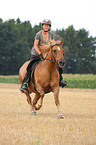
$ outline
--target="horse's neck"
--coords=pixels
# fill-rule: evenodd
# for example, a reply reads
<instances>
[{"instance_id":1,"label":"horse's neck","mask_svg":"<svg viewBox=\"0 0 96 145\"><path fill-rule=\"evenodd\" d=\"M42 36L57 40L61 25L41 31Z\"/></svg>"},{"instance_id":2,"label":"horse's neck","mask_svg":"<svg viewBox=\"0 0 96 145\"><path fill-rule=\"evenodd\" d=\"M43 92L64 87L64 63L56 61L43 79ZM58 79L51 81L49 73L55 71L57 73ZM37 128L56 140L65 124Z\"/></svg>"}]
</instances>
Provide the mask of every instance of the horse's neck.
<instances>
[{"instance_id":1,"label":"horse's neck","mask_svg":"<svg viewBox=\"0 0 96 145\"><path fill-rule=\"evenodd\" d=\"M47 57L48 60L46 60L48 70L51 72L55 71L57 65L56 62L52 62L54 61L51 55L51 53L49 53ZM52 60L52 61L51 62L51 60Z\"/></svg>"},{"instance_id":2,"label":"horse's neck","mask_svg":"<svg viewBox=\"0 0 96 145\"><path fill-rule=\"evenodd\" d=\"M56 63L52 62L47 60L47 67L50 72L53 71L51 72L55 71L56 67Z\"/></svg>"}]
</instances>

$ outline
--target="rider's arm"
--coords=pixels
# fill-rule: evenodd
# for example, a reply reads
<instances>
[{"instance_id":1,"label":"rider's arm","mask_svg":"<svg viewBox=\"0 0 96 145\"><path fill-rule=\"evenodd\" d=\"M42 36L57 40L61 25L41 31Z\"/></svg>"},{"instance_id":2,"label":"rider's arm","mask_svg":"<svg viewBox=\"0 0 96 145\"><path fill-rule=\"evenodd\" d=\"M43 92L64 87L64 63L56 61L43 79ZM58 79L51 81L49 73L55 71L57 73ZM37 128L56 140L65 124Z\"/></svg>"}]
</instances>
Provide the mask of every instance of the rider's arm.
<instances>
[{"instance_id":1,"label":"rider's arm","mask_svg":"<svg viewBox=\"0 0 96 145\"><path fill-rule=\"evenodd\" d=\"M39 40L35 39L34 43L34 47L38 54L40 55L41 53L39 50L38 46Z\"/></svg>"}]
</instances>

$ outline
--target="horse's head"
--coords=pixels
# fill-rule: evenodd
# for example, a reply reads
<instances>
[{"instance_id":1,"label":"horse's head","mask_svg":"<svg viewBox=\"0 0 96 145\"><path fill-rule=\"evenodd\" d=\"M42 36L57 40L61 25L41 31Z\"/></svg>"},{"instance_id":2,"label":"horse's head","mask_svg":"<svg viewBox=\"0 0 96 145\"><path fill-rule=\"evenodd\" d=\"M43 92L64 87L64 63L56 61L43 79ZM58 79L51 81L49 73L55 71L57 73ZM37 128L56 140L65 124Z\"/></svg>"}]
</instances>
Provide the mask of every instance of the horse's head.
<instances>
[{"instance_id":1,"label":"horse's head","mask_svg":"<svg viewBox=\"0 0 96 145\"><path fill-rule=\"evenodd\" d=\"M56 41L52 40L54 41L48 41L50 42L51 56L52 60L56 61L58 63L59 67L64 67L65 65L65 60L63 54L63 47L62 49L63 40L61 41Z\"/></svg>"},{"instance_id":2,"label":"horse's head","mask_svg":"<svg viewBox=\"0 0 96 145\"><path fill-rule=\"evenodd\" d=\"M50 41L46 44L42 44L39 48L41 52L43 55L43 57L47 60L54 62L57 62L59 66L60 67L64 67L65 63L65 60L63 54L63 47L62 49L63 39L62 41L48 40Z\"/></svg>"}]
</instances>

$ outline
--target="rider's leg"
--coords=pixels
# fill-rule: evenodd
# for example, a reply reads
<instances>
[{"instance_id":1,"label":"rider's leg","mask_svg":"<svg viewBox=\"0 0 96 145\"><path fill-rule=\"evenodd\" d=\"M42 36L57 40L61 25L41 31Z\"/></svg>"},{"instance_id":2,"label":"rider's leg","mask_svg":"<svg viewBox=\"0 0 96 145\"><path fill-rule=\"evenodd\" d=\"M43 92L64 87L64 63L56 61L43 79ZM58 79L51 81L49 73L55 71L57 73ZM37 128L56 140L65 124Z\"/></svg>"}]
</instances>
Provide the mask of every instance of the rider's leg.
<instances>
[{"instance_id":1,"label":"rider's leg","mask_svg":"<svg viewBox=\"0 0 96 145\"><path fill-rule=\"evenodd\" d=\"M24 78L22 82L22 85L20 89L22 92L28 90L29 83L30 79L30 73L31 72L27 71Z\"/></svg>"},{"instance_id":2,"label":"rider's leg","mask_svg":"<svg viewBox=\"0 0 96 145\"><path fill-rule=\"evenodd\" d=\"M23 92L26 90L28 90L29 83L31 78L31 73L32 69L31 71L32 63L32 59L34 61L38 60L36 61L40 60L39 61L41 60L40 56L31 55L30 61L27 67L27 73L26 73L24 78L22 82L22 85L20 90Z\"/></svg>"},{"instance_id":3,"label":"rider's leg","mask_svg":"<svg viewBox=\"0 0 96 145\"><path fill-rule=\"evenodd\" d=\"M64 80L63 79L62 75L60 73L60 79L59 86L63 87L62 88L67 86L68 85L66 81Z\"/></svg>"},{"instance_id":4,"label":"rider's leg","mask_svg":"<svg viewBox=\"0 0 96 145\"><path fill-rule=\"evenodd\" d=\"M67 86L67 82L65 80L64 81L62 76L63 70L63 69L58 66L57 65L58 72L59 70L60 78L59 86L63 87L62 88Z\"/></svg>"}]
</instances>

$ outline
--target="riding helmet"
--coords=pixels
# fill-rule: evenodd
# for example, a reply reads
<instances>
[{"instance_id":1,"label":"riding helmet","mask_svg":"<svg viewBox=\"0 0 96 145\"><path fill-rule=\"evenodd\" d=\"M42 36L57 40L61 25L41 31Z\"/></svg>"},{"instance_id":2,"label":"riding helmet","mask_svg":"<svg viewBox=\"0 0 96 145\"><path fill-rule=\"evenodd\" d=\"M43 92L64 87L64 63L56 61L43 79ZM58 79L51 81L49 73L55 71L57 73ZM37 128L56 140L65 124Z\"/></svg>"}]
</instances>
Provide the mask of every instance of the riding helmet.
<instances>
[{"instance_id":1,"label":"riding helmet","mask_svg":"<svg viewBox=\"0 0 96 145\"><path fill-rule=\"evenodd\" d=\"M50 26L51 28L51 21L48 19L44 19L41 24L41 28L43 29L43 25L46 24ZM50 29L49 30L50 32Z\"/></svg>"}]
</instances>

